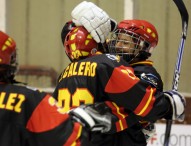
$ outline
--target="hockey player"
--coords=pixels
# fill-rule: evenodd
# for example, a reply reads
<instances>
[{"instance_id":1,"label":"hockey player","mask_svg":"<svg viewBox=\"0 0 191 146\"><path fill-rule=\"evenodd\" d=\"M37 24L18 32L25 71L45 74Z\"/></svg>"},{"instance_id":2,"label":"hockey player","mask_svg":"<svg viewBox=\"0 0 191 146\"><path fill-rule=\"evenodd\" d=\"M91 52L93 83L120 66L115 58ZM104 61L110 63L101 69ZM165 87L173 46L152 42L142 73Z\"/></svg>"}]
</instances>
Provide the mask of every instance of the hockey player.
<instances>
[{"instance_id":1,"label":"hockey player","mask_svg":"<svg viewBox=\"0 0 191 146\"><path fill-rule=\"evenodd\" d=\"M158 42L158 35L156 30L154 26L148 22L143 20L122 20L118 25L117 30L113 32L109 41L109 52L117 54L123 57L134 69L135 75L157 89L159 91L163 91L163 84L160 76L156 70L153 66L153 61L146 60L151 56L151 53L157 44ZM95 40L99 43L103 43L106 39L109 32L107 31L110 30L111 32L112 25L116 23L108 23L116 21L111 20L107 14L102 10L92 3L85 1L81 3L72 11L73 21L76 25L83 25L91 34ZM150 123L147 127L137 126L132 128L134 132L130 132L131 136L134 141L140 143L137 145L144 145L144 138L141 133L138 135L139 132L136 132L136 135L131 135L136 131L140 131L143 127L143 131L148 141L150 137L154 134L155 129L153 123ZM129 137L124 134L120 134L126 138ZM111 29L105 29L106 27ZM141 125L145 125L145 123Z\"/></svg>"},{"instance_id":2,"label":"hockey player","mask_svg":"<svg viewBox=\"0 0 191 146\"><path fill-rule=\"evenodd\" d=\"M47 94L36 89L17 84L15 83L19 83L13 79L17 70L17 63L16 44L14 40L6 34L0 30L0 132L1 130L0 139L0 146L14 146L12 145L20 146L64 146L79 145L84 143L88 134L93 128L94 126L99 127L99 130L104 130L104 122L106 127L111 124L105 120L105 117L101 118L103 116L98 113L89 115L87 112L88 110L95 111L89 106L75 109L69 112L69 114L63 113L54 98ZM97 120L96 120L92 117L97 117ZM81 141L81 136L83 138ZM66 92L66 96L68 95ZM109 116L107 113L107 117ZM100 124L97 126L95 125Z\"/></svg>"},{"instance_id":3,"label":"hockey player","mask_svg":"<svg viewBox=\"0 0 191 146\"><path fill-rule=\"evenodd\" d=\"M158 42L158 34L156 29L152 24L147 21L143 20L124 20L120 22L119 23L117 27L117 28L110 36L108 44L109 52L112 53L118 54L120 56L132 66L134 70L136 76L140 78L142 80L148 83L153 87L155 87L159 92L163 91L163 83L161 78L159 74L153 66L153 62L147 59L150 57L153 50L156 46ZM143 132L145 132L147 140L148 141L154 133L155 131L155 127L153 123L147 123L146 125L145 121L140 121L143 122L142 127L140 126L133 129L138 131L142 129L143 127ZM141 136L141 134L137 136L136 135L132 136L134 138L140 143L141 140L144 141L144 137L141 138ZM147 127L146 128L143 126L147 125Z\"/></svg>"},{"instance_id":4,"label":"hockey player","mask_svg":"<svg viewBox=\"0 0 191 146\"><path fill-rule=\"evenodd\" d=\"M169 91L164 94L163 92L156 92L156 88L151 86L149 83L136 77L133 70L129 64L118 55L108 54L100 54L100 51L103 52L102 48L98 47L97 43L93 40L90 34L82 27L72 27L71 31L65 36L64 30L62 35L65 40L63 41L66 53L72 62L65 69L60 75L57 86L53 94L54 97L58 99L58 104L62 107L63 113L82 104L91 104L95 102L114 101L106 103L120 120L113 125L115 125L113 129L108 129L107 133L113 133L121 131L143 120L152 121L165 117L172 118L171 114L175 120L181 117L178 117L184 113L184 99L178 92ZM135 145L131 139L131 137L126 137L126 139L120 139L122 132L110 135L106 134L101 135L99 134L94 134L91 140L98 145ZM179 114L175 113L174 106L180 106ZM173 104L168 100L175 100L179 101Z\"/></svg>"}]
</instances>

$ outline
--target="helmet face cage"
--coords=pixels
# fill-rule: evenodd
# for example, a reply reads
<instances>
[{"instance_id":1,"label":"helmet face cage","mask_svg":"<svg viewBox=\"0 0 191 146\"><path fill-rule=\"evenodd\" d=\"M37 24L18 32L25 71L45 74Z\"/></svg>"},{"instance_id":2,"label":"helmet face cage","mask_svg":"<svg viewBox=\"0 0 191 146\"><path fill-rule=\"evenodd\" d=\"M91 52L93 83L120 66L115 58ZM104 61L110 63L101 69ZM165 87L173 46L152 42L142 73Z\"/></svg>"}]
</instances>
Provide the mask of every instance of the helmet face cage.
<instances>
[{"instance_id":1,"label":"helmet face cage","mask_svg":"<svg viewBox=\"0 0 191 146\"><path fill-rule=\"evenodd\" d=\"M0 76L0 81L5 81L7 82L12 81L12 80L17 72L18 70L18 63L17 59L16 55L17 56L16 52L12 52L14 53L10 56L11 58L10 63L8 64L0 64L0 74L1 78Z\"/></svg>"},{"instance_id":2,"label":"helmet face cage","mask_svg":"<svg viewBox=\"0 0 191 146\"><path fill-rule=\"evenodd\" d=\"M116 31L111 34L109 41L108 48L110 53L114 53L122 57L128 62L132 61L132 60L138 56L139 56L139 53L144 51L145 52L149 52L150 44L141 36L131 31L124 29L117 29Z\"/></svg>"}]
</instances>

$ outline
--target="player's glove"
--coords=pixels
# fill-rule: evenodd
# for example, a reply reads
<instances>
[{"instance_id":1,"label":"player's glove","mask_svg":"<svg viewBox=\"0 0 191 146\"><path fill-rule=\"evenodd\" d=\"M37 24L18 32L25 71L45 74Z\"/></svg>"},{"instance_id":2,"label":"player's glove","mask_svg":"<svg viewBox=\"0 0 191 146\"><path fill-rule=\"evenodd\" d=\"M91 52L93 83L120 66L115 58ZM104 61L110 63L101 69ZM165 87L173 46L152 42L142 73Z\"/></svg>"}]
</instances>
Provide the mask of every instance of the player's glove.
<instances>
[{"instance_id":1,"label":"player's glove","mask_svg":"<svg viewBox=\"0 0 191 146\"><path fill-rule=\"evenodd\" d=\"M170 90L172 91L168 91L164 92L165 95L169 100L171 104L172 108L172 118L170 119L175 120L177 120L181 122L183 121L185 117L185 113L183 112L185 112L186 102L185 97L178 92L176 91Z\"/></svg>"},{"instance_id":2,"label":"player's glove","mask_svg":"<svg viewBox=\"0 0 191 146\"><path fill-rule=\"evenodd\" d=\"M78 107L69 111L68 113L71 115L74 120L82 124L82 126L87 128L88 130L95 126L95 122L93 118L84 110L82 106L81 106L79 107Z\"/></svg>"},{"instance_id":3,"label":"player's glove","mask_svg":"<svg viewBox=\"0 0 191 146\"><path fill-rule=\"evenodd\" d=\"M82 105L77 108L70 111L69 114L71 114L75 120L83 124L83 126L90 130L91 131L100 131L101 133L105 133L111 130L112 123L115 123L111 121L113 120L111 119L115 119L117 120L115 116L110 112L108 106L107 107L105 103L96 103L92 105Z\"/></svg>"},{"instance_id":4,"label":"player's glove","mask_svg":"<svg viewBox=\"0 0 191 146\"><path fill-rule=\"evenodd\" d=\"M142 131L145 136L145 138L147 142L148 143L151 138L156 134L156 127L154 123L149 123L147 126L142 129Z\"/></svg>"},{"instance_id":5,"label":"player's glove","mask_svg":"<svg viewBox=\"0 0 191 146\"><path fill-rule=\"evenodd\" d=\"M91 2L83 1L75 7L71 13L72 17L73 17L72 21L74 22L76 26L84 26L94 39L97 43L104 43L109 33L110 32L116 28L117 24L115 21L115 20L110 19L107 13Z\"/></svg>"}]
</instances>

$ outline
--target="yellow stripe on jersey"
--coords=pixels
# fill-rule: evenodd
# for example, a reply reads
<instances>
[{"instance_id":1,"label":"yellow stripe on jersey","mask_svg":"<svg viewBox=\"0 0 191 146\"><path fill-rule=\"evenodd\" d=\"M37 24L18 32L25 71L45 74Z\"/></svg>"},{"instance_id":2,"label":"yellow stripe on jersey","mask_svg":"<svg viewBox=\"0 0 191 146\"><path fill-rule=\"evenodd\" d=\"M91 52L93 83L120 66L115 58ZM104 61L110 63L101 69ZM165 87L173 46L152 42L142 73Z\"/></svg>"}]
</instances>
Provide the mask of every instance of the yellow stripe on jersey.
<instances>
[{"instance_id":1,"label":"yellow stripe on jersey","mask_svg":"<svg viewBox=\"0 0 191 146\"><path fill-rule=\"evenodd\" d=\"M147 61L142 61L130 64L131 66L143 64L148 65L153 65L153 62L149 60L145 60Z\"/></svg>"},{"instance_id":2,"label":"yellow stripe on jersey","mask_svg":"<svg viewBox=\"0 0 191 146\"><path fill-rule=\"evenodd\" d=\"M121 113L118 106L113 102L112 103L115 107L117 109L117 113L124 118L125 118L125 115Z\"/></svg>"},{"instance_id":3,"label":"yellow stripe on jersey","mask_svg":"<svg viewBox=\"0 0 191 146\"><path fill-rule=\"evenodd\" d=\"M121 130L124 130L124 128L121 120L119 120L119 123Z\"/></svg>"},{"instance_id":4,"label":"yellow stripe on jersey","mask_svg":"<svg viewBox=\"0 0 191 146\"><path fill-rule=\"evenodd\" d=\"M141 115L145 112L149 105L152 99L153 91L152 87L151 90L151 92L149 98L146 103L144 107L142 109L137 115Z\"/></svg>"},{"instance_id":5,"label":"yellow stripe on jersey","mask_svg":"<svg viewBox=\"0 0 191 146\"><path fill-rule=\"evenodd\" d=\"M125 118L125 115L121 113L118 106L113 102L112 103L117 110L117 114L121 116L123 118ZM117 121L119 122L120 128L122 130L124 130L125 129L123 124L122 121L122 120Z\"/></svg>"},{"instance_id":6,"label":"yellow stripe on jersey","mask_svg":"<svg viewBox=\"0 0 191 146\"><path fill-rule=\"evenodd\" d=\"M76 139L77 140L81 135L82 131L82 127L81 124L78 130L78 133ZM77 146L76 141L72 143L71 146L76 146L76 144Z\"/></svg>"}]
</instances>

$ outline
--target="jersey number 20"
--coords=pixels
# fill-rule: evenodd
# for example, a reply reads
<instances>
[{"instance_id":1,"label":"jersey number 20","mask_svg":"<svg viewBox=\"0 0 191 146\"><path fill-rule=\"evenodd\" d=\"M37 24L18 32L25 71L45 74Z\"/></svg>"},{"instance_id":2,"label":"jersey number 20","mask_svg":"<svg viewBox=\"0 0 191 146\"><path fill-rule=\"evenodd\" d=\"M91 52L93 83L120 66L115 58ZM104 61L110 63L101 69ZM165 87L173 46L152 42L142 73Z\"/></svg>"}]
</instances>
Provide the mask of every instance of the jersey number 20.
<instances>
[{"instance_id":1,"label":"jersey number 20","mask_svg":"<svg viewBox=\"0 0 191 146\"><path fill-rule=\"evenodd\" d=\"M77 88L75 92L71 96L71 94L67 88L61 88L63 89L59 89L58 96L58 105L61 107L60 112L64 113L75 107L81 106L79 105L82 104L92 104L94 102L94 98L90 92L89 93L88 89L84 88Z\"/></svg>"}]
</instances>

